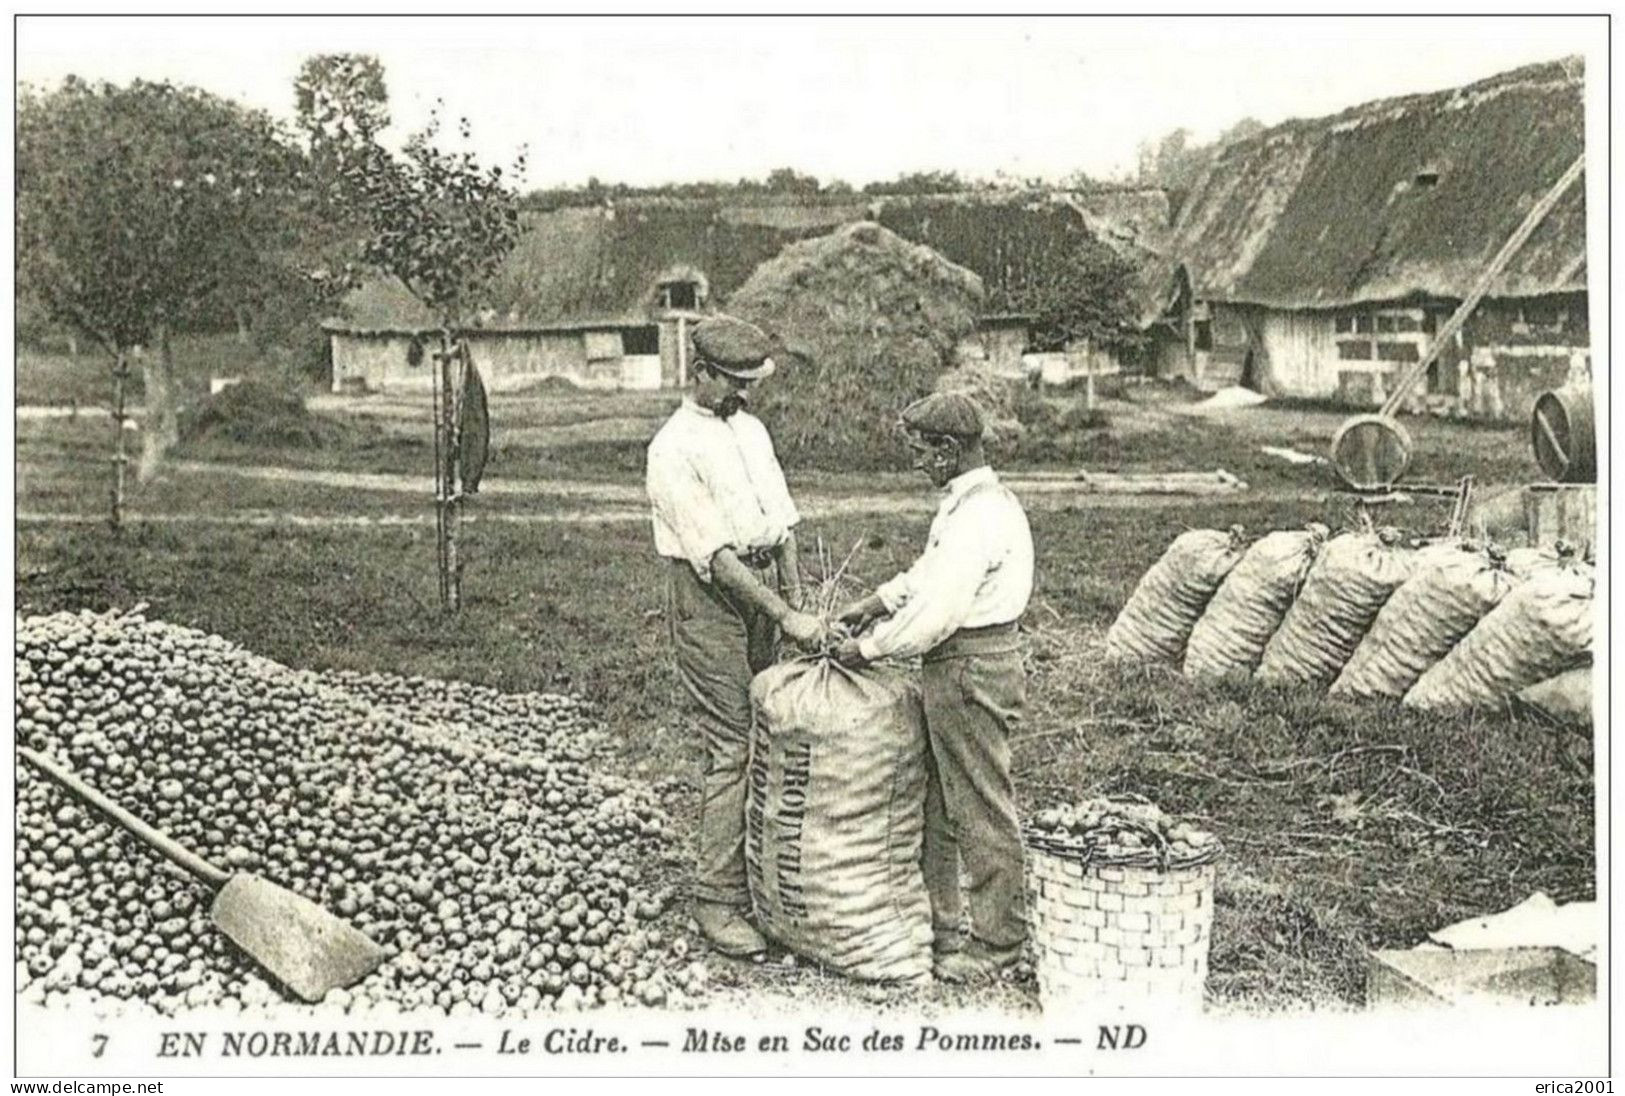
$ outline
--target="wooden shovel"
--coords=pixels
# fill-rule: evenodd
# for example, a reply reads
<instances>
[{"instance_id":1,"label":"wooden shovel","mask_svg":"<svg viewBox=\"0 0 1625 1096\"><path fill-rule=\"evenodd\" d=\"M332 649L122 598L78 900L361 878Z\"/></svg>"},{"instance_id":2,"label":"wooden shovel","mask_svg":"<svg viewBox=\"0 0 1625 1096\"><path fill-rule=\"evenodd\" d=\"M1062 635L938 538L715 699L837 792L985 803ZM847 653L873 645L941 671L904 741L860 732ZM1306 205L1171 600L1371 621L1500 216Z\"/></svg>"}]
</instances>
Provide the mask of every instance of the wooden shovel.
<instances>
[{"instance_id":1,"label":"wooden shovel","mask_svg":"<svg viewBox=\"0 0 1625 1096\"><path fill-rule=\"evenodd\" d=\"M370 937L303 897L258 876L224 872L184 846L134 816L46 756L19 745L16 753L59 785L217 892L209 913L214 924L279 984L307 1002L320 1002L331 989L352 985L379 967L387 955Z\"/></svg>"}]
</instances>

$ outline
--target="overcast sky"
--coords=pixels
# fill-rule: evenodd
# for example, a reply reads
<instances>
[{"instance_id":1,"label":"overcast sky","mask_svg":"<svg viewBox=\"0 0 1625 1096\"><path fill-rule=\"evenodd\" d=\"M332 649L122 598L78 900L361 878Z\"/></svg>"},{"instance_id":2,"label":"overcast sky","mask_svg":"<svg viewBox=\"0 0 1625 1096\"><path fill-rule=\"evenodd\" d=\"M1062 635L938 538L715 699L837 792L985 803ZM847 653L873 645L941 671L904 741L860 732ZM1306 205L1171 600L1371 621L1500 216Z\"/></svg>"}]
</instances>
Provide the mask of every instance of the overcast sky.
<instances>
[{"instance_id":1,"label":"overcast sky","mask_svg":"<svg viewBox=\"0 0 1625 1096\"><path fill-rule=\"evenodd\" d=\"M291 118L293 80L304 57L317 52L366 51L384 62L398 133L420 127L436 99L473 122L476 149L503 164L522 143L531 149L527 187L579 183L590 177L638 184L754 176L783 165L856 184L937 167L980 177L1004 172L1058 178L1079 168L1099 178L1132 170L1138 143L1184 125L1205 141L1245 116L1266 122L1324 114L1373 98L1454 86L1526 63L1581 53L1596 80L1604 73L1606 25L1599 19L1040 19L688 19L23 17L18 26L18 79L51 84L68 74L124 82L136 77L187 82Z\"/></svg>"}]
</instances>

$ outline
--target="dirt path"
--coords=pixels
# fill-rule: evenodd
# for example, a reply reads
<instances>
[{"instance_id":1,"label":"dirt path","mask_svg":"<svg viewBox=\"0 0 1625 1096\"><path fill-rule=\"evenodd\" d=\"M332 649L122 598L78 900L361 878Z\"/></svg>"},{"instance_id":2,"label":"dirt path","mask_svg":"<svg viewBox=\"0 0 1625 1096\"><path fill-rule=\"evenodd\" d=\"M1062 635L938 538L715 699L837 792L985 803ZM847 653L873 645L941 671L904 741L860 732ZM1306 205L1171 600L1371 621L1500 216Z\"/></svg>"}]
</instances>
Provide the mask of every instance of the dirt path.
<instances>
[{"instance_id":1,"label":"dirt path","mask_svg":"<svg viewBox=\"0 0 1625 1096\"><path fill-rule=\"evenodd\" d=\"M419 514L351 515L254 510L229 513L172 512L168 513L125 512L124 519L127 524L156 524L225 526L369 529L434 528L435 516L428 512ZM649 514L643 510L614 509L597 511L585 510L507 514L465 514L463 524L535 524L600 525L649 521ZM98 525L107 523L107 514L36 511L16 513L15 520L18 525Z\"/></svg>"},{"instance_id":2,"label":"dirt path","mask_svg":"<svg viewBox=\"0 0 1625 1096\"><path fill-rule=\"evenodd\" d=\"M299 483L341 489L387 492L424 496L433 494L432 476L391 473L364 473L292 468L283 466L243 465L196 461L175 461L166 466L166 470L187 475L222 476L280 483ZM580 498L607 503L643 504L647 499L641 486L554 478L541 479L491 479L481 484L480 494L488 496Z\"/></svg>"},{"instance_id":3,"label":"dirt path","mask_svg":"<svg viewBox=\"0 0 1625 1096\"><path fill-rule=\"evenodd\" d=\"M433 493L430 477L389 473L363 473L178 460L166 466L167 473L191 477L232 478L414 496L413 512L368 515L261 509L229 511L126 512L130 524L365 529L430 528L436 520L424 501ZM571 500L576 504L564 509L513 512L465 511L464 521L471 524L556 525L589 526L648 522L647 502L642 485L547 478L491 480L482 485L481 496L491 497ZM1245 491L1221 496L1120 495L1083 493L1067 474L1029 473L1004 477L1030 509L1144 509L1229 500L1251 502L1322 500L1324 492ZM827 484L795 491L801 511L808 520L867 514L931 514L937 502L932 492L864 492L855 482L852 491ZM15 513L18 525L93 525L105 522L106 514L69 511L27 510Z\"/></svg>"},{"instance_id":4,"label":"dirt path","mask_svg":"<svg viewBox=\"0 0 1625 1096\"><path fill-rule=\"evenodd\" d=\"M1085 493L1074 478L1060 473L1014 473L1000 478L1029 504L1044 507L1139 508L1160 507L1181 502L1208 503L1230 499L1238 501L1266 501L1320 498L1324 492L1286 490L1244 491L1223 495L1170 496ZM186 475L234 477L264 481L425 496L433 493L431 477L393 473L362 473L179 460L167 468ZM481 485L481 494L488 497L577 499L588 503L641 509L647 502L642 485L557 478L513 479L491 479ZM795 488L798 503L807 517L860 513L894 513L933 512L936 498L927 491L891 492L862 491L854 478L854 490L827 487Z\"/></svg>"}]
</instances>

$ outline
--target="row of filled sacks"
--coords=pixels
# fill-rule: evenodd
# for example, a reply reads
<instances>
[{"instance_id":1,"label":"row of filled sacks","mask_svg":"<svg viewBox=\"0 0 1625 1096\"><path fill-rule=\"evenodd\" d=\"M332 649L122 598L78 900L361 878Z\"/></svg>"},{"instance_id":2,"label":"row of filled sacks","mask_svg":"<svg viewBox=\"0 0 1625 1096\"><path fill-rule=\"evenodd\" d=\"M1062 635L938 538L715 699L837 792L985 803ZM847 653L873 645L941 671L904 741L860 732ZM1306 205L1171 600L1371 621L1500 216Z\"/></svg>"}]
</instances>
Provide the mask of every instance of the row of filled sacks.
<instances>
[{"instance_id":1,"label":"row of filled sacks","mask_svg":"<svg viewBox=\"0 0 1625 1096\"><path fill-rule=\"evenodd\" d=\"M1107 655L1120 660L1177 664L1191 677L1253 676L1264 682L1325 688L1337 696L1400 699L1419 708L1444 709L1497 703L1590 660L1594 570L1565 549L1523 549L1504 555L1492 547L1452 538L1412 548L1391 528L1332 535L1323 524L1302 529L1272 532L1247 547L1242 531L1195 530L1181 535L1141 581L1107 634Z\"/></svg>"}]
</instances>

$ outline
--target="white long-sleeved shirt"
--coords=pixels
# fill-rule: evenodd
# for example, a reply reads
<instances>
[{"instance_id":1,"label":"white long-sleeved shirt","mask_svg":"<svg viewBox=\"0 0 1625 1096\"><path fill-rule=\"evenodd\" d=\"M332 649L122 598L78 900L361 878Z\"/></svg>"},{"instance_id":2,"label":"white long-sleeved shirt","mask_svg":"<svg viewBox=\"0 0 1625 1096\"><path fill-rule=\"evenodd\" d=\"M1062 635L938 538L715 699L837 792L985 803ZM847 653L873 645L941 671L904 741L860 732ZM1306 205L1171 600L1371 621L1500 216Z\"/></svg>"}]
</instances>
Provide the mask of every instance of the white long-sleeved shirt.
<instances>
[{"instance_id":1,"label":"white long-sleeved shirt","mask_svg":"<svg viewBox=\"0 0 1625 1096\"><path fill-rule=\"evenodd\" d=\"M743 552L780 545L800 520L765 425L743 410L723 419L687 398L654 436L647 450L646 486L652 509L655 550L663 557L687 560L702 580L710 582L712 556L724 546Z\"/></svg>"},{"instance_id":2,"label":"white long-sleeved shirt","mask_svg":"<svg viewBox=\"0 0 1625 1096\"><path fill-rule=\"evenodd\" d=\"M860 651L870 662L887 657L910 657L925 654L959 630L1014 622L1025 611L1033 590L1034 552L1029 523L1019 501L998 479L992 469L985 466L960 475L948 483L931 525L926 552L907 570L881 586L875 591L890 614L859 642Z\"/></svg>"}]
</instances>

